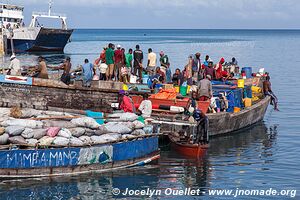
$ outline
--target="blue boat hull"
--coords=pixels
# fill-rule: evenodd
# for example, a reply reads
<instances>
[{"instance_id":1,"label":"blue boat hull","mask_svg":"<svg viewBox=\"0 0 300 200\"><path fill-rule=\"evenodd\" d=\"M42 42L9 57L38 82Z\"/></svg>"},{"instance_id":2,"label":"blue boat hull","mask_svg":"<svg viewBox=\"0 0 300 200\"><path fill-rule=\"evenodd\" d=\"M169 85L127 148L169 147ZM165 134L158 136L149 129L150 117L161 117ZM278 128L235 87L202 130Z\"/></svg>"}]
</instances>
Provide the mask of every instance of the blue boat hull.
<instances>
[{"instance_id":1,"label":"blue boat hull","mask_svg":"<svg viewBox=\"0 0 300 200\"><path fill-rule=\"evenodd\" d=\"M70 39L73 30L51 29L45 28L41 28L41 29L37 36L35 40L13 39L14 49L15 53L32 52L63 52L64 49L66 45ZM11 43L9 38L7 41L7 48L8 52L11 52Z\"/></svg>"},{"instance_id":2,"label":"blue boat hull","mask_svg":"<svg viewBox=\"0 0 300 200\"><path fill-rule=\"evenodd\" d=\"M154 160L159 158L158 136L151 136L153 137L144 138L136 140L117 143L91 146L92 147L64 148L41 149L23 150L4 150L0 151L0 178L18 178L41 177L51 176L70 175L82 174L94 172L102 172L117 169L132 167L146 164Z\"/></svg>"}]
</instances>

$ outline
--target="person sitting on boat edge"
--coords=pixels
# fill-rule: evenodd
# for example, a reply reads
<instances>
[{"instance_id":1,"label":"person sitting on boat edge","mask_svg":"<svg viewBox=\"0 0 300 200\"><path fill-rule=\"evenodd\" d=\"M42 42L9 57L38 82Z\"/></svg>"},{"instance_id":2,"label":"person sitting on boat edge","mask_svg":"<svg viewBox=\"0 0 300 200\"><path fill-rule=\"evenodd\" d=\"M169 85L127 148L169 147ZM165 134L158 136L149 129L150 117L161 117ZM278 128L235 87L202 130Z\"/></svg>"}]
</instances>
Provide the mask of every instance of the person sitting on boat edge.
<instances>
[{"instance_id":1,"label":"person sitting on boat edge","mask_svg":"<svg viewBox=\"0 0 300 200\"><path fill-rule=\"evenodd\" d=\"M278 106L278 100L276 96L273 92L271 88L270 76L268 75L267 74L266 79L263 83L263 91L265 96L270 96L271 98L271 105L274 105L274 110L279 111Z\"/></svg>"},{"instance_id":2,"label":"person sitting on boat edge","mask_svg":"<svg viewBox=\"0 0 300 200\"><path fill-rule=\"evenodd\" d=\"M47 65L44 58L41 56L39 56L38 59L39 64L38 65L35 69L35 70L37 73L37 75L36 75L38 78L47 79L49 78L48 75Z\"/></svg>"},{"instance_id":3,"label":"person sitting on boat edge","mask_svg":"<svg viewBox=\"0 0 300 200\"><path fill-rule=\"evenodd\" d=\"M127 91L121 90L119 92L119 109L125 111L123 112L128 112L135 113L135 109L133 101L129 95L129 93Z\"/></svg>"},{"instance_id":4,"label":"person sitting on boat edge","mask_svg":"<svg viewBox=\"0 0 300 200\"><path fill-rule=\"evenodd\" d=\"M83 87L90 87L91 85L91 84L93 77L93 72L94 68L92 64L91 63L90 64L88 59L85 59L84 62L83 66L82 64L83 80Z\"/></svg>"},{"instance_id":5,"label":"person sitting on boat edge","mask_svg":"<svg viewBox=\"0 0 300 200\"><path fill-rule=\"evenodd\" d=\"M21 71L20 60L16 58L15 54L13 53L10 58L10 64L8 70L7 75L11 75L16 76L21 75Z\"/></svg>"},{"instance_id":6,"label":"person sitting on boat edge","mask_svg":"<svg viewBox=\"0 0 300 200\"><path fill-rule=\"evenodd\" d=\"M205 79L200 80L198 84L198 93L200 97L199 100L202 101L206 101L210 99L213 95L212 93L212 89L211 76L209 75L205 75L207 76L203 78Z\"/></svg>"},{"instance_id":7,"label":"person sitting on boat edge","mask_svg":"<svg viewBox=\"0 0 300 200\"><path fill-rule=\"evenodd\" d=\"M146 92L143 96L143 100L140 105L137 112L138 112L138 114L142 116L142 117L146 119L146 118L150 118L152 113L152 103L148 98L149 96Z\"/></svg>"}]
</instances>

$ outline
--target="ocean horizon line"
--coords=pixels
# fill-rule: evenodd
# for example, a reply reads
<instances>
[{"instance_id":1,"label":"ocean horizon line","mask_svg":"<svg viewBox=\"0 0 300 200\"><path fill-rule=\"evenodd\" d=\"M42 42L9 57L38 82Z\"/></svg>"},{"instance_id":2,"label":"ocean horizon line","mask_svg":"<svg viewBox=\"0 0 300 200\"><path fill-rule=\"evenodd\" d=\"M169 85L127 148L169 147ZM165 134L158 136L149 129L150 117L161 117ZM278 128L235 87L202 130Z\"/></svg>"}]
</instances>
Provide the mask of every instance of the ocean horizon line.
<instances>
[{"instance_id":1,"label":"ocean horizon line","mask_svg":"<svg viewBox=\"0 0 300 200\"><path fill-rule=\"evenodd\" d=\"M72 29L79 30L203 30L207 31L212 30L227 30L246 31L300 31L300 27L299 29L295 29L291 28L292 29L278 28L240 28L215 28L211 29L207 28L200 29L190 28L94 28L96 27L90 28L76 28L72 27Z\"/></svg>"}]
</instances>

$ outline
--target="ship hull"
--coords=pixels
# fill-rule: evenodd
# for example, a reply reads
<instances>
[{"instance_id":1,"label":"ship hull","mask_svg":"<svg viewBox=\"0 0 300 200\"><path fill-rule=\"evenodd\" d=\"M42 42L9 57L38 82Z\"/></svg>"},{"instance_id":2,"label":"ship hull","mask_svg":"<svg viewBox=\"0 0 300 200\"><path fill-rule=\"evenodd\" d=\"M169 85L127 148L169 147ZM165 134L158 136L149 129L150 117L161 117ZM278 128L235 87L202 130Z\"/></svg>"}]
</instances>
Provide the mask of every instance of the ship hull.
<instances>
[{"instance_id":1,"label":"ship hull","mask_svg":"<svg viewBox=\"0 0 300 200\"><path fill-rule=\"evenodd\" d=\"M31 52L63 52L66 45L69 41L73 31L72 29L67 30L57 29L44 28L40 28L38 32L36 36L32 35L31 37L23 37L19 34L13 37L13 40L14 50L16 53ZM11 43L10 39L8 39L7 44L7 48L8 52L12 52ZM26 29L24 30L24 34L25 36ZM34 34L34 33L31 32L31 34Z\"/></svg>"}]
</instances>

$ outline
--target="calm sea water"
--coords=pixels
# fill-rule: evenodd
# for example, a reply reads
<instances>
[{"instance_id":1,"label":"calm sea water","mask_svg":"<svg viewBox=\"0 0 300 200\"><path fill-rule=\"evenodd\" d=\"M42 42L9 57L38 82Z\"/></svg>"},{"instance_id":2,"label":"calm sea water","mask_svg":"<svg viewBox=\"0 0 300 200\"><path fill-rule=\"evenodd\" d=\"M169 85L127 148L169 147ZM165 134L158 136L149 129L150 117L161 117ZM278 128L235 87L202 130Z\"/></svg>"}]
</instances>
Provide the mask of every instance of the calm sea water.
<instances>
[{"instance_id":1,"label":"calm sea water","mask_svg":"<svg viewBox=\"0 0 300 200\"><path fill-rule=\"evenodd\" d=\"M200 160L187 159L173 152L166 146L162 147L161 158L158 163L132 169L92 176L69 177L26 181L6 181L0 182L0 199L108 199L115 198L111 192L112 188L118 188L124 192L125 188L134 189L164 189L168 188L181 189L189 188L200 189L202 194L198 197L184 196L164 196L160 198L175 199L233 199L233 196L209 196L208 192L212 189L255 189L298 190L295 199L300 199L300 159L299 155L300 143L300 108L298 100L299 96L300 52L300 31L290 30L76 30L72 37L72 42L68 44L63 55L55 54L45 55L49 64L59 64L64 57L71 56L73 66L80 65L85 58L93 60L97 57L103 46L109 42L120 44L127 49L139 44L145 53L150 46L156 53L163 49L169 56L172 68L181 68L186 64L188 55L192 54L198 51L202 53L202 59L207 53L215 61L223 57L228 60L234 56L239 62L240 66L250 66L257 70L262 67L271 73L272 87L279 99L279 106L280 112L273 112L270 106L267 112L264 121L247 130L228 136L213 138L207 156ZM236 199L290 199L291 194L286 196L240 196ZM38 55L32 54L19 55L22 63L32 65ZM147 199L147 196L135 196L127 199Z\"/></svg>"}]
</instances>

